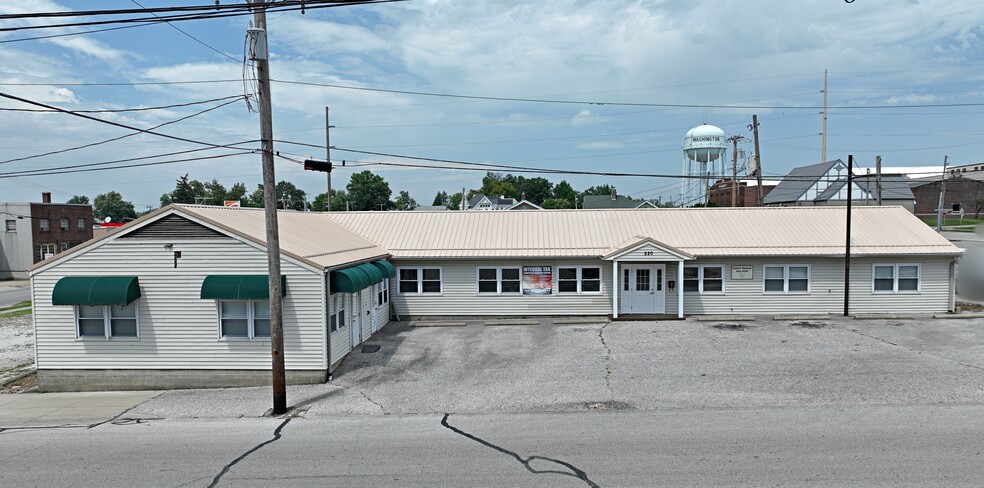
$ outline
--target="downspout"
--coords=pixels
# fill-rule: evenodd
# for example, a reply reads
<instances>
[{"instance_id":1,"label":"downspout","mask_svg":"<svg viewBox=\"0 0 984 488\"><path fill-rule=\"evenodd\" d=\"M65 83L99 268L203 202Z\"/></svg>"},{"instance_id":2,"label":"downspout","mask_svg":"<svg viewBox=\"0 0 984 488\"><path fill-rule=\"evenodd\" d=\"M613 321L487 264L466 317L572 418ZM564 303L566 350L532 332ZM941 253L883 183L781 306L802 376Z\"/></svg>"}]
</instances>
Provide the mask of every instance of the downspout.
<instances>
[{"instance_id":1,"label":"downspout","mask_svg":"<svg viewBox=\"0 0 984 488\"><path fill-rule=\"evenodd\" d=\"M677 285L676 286L678 297L678 318L683 319L684 317L683 279L684 271L684 262L681 258L678 262Z\"/></svg>"},{"instance_id":2,"label":"downspout","mask_svg":"<svg viewBox=\"0 0 984 488\"><path fill-rule=\"evenodd\" d=\"M618 319L619 283L619 276L618 261L616 258L613 262L613 303L612 307L613 313L613 319Z\"/></svg>"},{"instance_id":3,"label":"downspout","mask_svg":"<svg viewBox=\"0 0 984 488\"><path fill-rule=\"evenodd\" d=\"M950 284L948 302L948 310L951 314L956 312L955 300L956 282L956 268L959 257L954 257L951 261L949 269Z\"/></svg>"},{"instance_id":4,"label":"downspout","mask_svg":"<svg viewBox=\"0 0 984 488\"><path fill-rule=\"evenodd\" d=\"M333 363L332 359L331 332L330 326L331 308L330 275L330 271L325 271L324 276L325 302L325 327L327 339L326 343L327 347L327 361L328 381L332 380L333 371L332 367Z\"/></svg>"}]
</instances>

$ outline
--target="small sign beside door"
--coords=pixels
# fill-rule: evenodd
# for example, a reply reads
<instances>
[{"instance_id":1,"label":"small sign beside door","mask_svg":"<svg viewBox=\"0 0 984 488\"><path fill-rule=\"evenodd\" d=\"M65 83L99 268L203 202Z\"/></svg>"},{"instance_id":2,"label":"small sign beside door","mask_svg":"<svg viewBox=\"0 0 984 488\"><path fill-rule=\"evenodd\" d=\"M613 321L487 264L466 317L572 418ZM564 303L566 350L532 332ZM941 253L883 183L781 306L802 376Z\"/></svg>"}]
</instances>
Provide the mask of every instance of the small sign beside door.
<instances>
[{"instance_id":1,"label":"small sign beside door","mask_svg":"<svg viewBox=\"0 0 984 488\"><path fill-rule=\"evenodd\" d=\"M731 280L753 280L753 265L731 265Z\"/></svg>"}]
</instances>

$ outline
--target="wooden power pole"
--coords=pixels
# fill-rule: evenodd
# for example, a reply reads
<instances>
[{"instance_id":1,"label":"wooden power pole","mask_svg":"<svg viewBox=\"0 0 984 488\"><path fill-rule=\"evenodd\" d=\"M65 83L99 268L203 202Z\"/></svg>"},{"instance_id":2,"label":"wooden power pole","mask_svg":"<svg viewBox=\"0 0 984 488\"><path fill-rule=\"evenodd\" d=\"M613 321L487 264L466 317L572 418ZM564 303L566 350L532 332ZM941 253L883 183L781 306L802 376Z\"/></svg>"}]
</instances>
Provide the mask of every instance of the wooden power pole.
<instances>
[{"instance_id":1,"label":"wooden power pole","mask_svg":"<svg viewBox=\"0 0 984 488\"><path fill-rule=\"evenodd\" d=\"M329 116L329 107L325 107L326 129L326 160L329 164L329 168L327 172L327 206L326 211L330 212L332 209L331 182L330 147L330 128L331 128Z\"/></svg>"},{"instance_id":2,"label":"wooden power pole","mask_svg":"<svg viewBox=\"0 0 984 488\"><path fill-rule=\"evenodd\" d=\"M759 125L757 121L757 114L753 114L752 119L753 140L755 153L754 157L755 165L755 174L757 178L756 203L756 206L761 206L763 197L762 178L762 166L760 156L759 136L758 129Z\"/></svg>"},{"instance_id":3,"label":"wooden power pole","mask_svg":"<svg viewBox=\"0 0 984 488\"><path fill-rule=\"evenodd\" d=\"M827 112L828 108L828 73L826 68L824 74L823 104L822 133L822 157L821 162L826 162L827 160L826 152L827 132L827 120L828 116Z\"/></svg>"},{"instance_id":4,"label":"wooden power pole","mask_svg":"<svg viewBox=\"0 0 984 488\"><path fill-rule=\"evenodd\" d=\"M274 163L272 111L265 6L256 6L254 12L254 27L250 28L251 42L250 59L254 61L258 80L262 166L268 268L272 366L273 415L281 415L287 412L283 328L279 232L277 214L276 182ZM249 0L254 4L262 3L257 0Z\"/></svg>"}]
</instances>

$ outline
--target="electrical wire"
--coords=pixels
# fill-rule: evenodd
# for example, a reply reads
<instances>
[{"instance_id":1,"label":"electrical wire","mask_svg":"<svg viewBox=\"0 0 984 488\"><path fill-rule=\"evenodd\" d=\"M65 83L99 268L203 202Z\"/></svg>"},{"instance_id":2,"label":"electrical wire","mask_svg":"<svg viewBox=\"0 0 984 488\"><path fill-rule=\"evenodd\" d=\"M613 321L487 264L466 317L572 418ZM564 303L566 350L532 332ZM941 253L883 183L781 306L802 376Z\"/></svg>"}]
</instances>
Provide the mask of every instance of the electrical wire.
<instances>
[{"instance_id":1,"label":"electrical wire","mask_svg":"<svg viewBox=\"0 0 984 488\"><path fill-rule=\"evenodd\" d=\"M243 95L234 95L225 97L199 101L176 104L158 106L120 109L79 110L73 110L73 112L80 113L114 113L137 112L159 110L178 108L215 102L233 99L241 99ZM22 112L43 113L55 113L59 112L58 110L44 109L8 108L0 107L0 111Z\"/></svg>"},{"instance_id":2,"label":"electrical wire","mask_svg":"<svg viewBox=\"0 0 984 488\"><path fill-rule=\"evenodd\" d=\"M216 148L198 148L192 149L152 155L128 158L92 163L67 165L59 167L53 167L39 168L27 170L11 171L2 173L6 175L17 175L26 173L30 173L38 171L53 171L65 169L70 169L103 166L114 164L145 160L204 151L210 151ZM256 140L251 141L245 141L236 144L242 144L254 142L259 142Z\"/></svg>"},{"instance_id":3,"label":"electrical wire","mask_svg":"<svg viewBox=\"0 0 984 488\"><path fill-rule=\"evenodd\" d=\"M21 157L0 161L0 164L5 164L58 154L64 153L77 150L109 143L140 134L140 132L134 132L132 133L100 141L44 153ZM196 113L163 123L147 129L148 132L159 128L186 120L226 106L236 102L243 97L235 96L233 100L229 100L219 105L205 109ZM226 100L231 97L226 97L219 100Z\"/></svg>"},{"instance_id":4,"label":"electrical wire","mask_svg":"<svg viewBox=\"0 0 984 488\"><path fill-rule=\"evenodd\" d=\"M55 172L46 172L43 170L38 170L34 173L30 174L16 174L0 173L0 179L19 177L36 176L59 175L69 173L74 173L104 171L138 167L154 166L195 161L215 159L248 154L253 154L253 151L243 151L239 152L193 158L188 158L165 161L160 161L117 166L109 168L82 168L63 170L58 170Z\"/></svg>"},{"instance_id":5,"label":"electrical wire","mask_svg":"<svg viewBox=\"0 0 984 488\"><path fill-rule=\"evenodd\" d=\"M240 60L208 44L170 22L168 21L164 21L168 25L174 29L205 47L231 60L237 64L243 63L245 60ZM131 0L131 2L137 5L146 11L150 11L136 0ZM151 12L155 17L160 18L156 13Z\"/></svg>"}]
</instances>

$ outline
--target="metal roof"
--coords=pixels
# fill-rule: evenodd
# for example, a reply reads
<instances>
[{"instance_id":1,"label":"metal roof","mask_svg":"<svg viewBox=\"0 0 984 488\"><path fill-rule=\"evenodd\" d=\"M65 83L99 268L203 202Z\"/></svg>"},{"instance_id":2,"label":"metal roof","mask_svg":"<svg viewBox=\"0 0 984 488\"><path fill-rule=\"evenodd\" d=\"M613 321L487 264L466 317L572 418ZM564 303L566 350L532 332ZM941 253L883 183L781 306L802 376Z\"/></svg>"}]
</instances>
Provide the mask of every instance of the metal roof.
<instances>
[{"instance_id":1,"label":"metal roof","mask_svg":"<svg viewBox=\"0 0 984 488\"><path fill-rule=\"evenodd\" d=\"M656 206L645 200L637 200L621 195L616 195L616 199L612 199L611 196L607 195L585 195L583 198L583 207L586 209L604 209L627 208L652 208Z\"/></svg>"},{"instance_id":2,"label":"metal roof","mask_svg":"<svg viewBox=\"0 0 984 488\"><path fill-rule=\"evenodd\" d=\"M772 204L795 202L821 177L829 172L831 168L839 164L844 166L844 163L838 159L821 163L794 168L785 176L781 182L764 197L762 203L767 205Z\"/></svg>"},{"instance_id":3,"label":"metal roof","mask_svg":"<svg viewBox=\"0 0 984 488\"><path fill-rule=\"evenodd\" d=\"M588 257L598 257L637 236L645 236L696 257L727 256L843 256L846 215L844 207L760 207L748 208L549 210L534 212L336 212L321 214L386 249L396 258ZM854 255L899 255L908 254L959 255L959 249L902 207L858 207L853 210L852 241Z\"/></svg>"}]
</instances>

